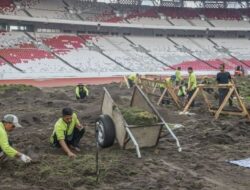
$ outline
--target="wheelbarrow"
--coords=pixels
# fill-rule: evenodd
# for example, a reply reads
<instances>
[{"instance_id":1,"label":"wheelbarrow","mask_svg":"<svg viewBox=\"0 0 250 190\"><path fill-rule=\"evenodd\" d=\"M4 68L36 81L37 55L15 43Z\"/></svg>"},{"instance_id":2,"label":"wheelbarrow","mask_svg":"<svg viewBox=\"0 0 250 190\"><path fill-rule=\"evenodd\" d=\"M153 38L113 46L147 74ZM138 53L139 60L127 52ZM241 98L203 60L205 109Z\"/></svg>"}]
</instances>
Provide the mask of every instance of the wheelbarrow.
<instances>
[{"instance_id":1,"label":"wheelbarrow","mask_svg":"<svg viewBox=\"0 0 250 190\"><path fill-rule=\"evenodd\" d=\"M107 89L104 86L104 92L103 99L101 107L102 115L100 115L96 122L96 140L98 145L103 148L109 147L113 145L115 140L115 138L122 149L131 149L135 148L138 158L141 158L140 148L147 147L152 147L157 146L162 132L164 128L168 131L176 142L179 152L181 151L181 147L178 139L174 133L157 110L144 93L139 86L135 85L133 90L133 94L130 103L130 107L136 107L154 114L157 116L157 123L150 126L136 125L128 125L121 112L117 104L115 103Z\"/></svg>"}]
</instances>

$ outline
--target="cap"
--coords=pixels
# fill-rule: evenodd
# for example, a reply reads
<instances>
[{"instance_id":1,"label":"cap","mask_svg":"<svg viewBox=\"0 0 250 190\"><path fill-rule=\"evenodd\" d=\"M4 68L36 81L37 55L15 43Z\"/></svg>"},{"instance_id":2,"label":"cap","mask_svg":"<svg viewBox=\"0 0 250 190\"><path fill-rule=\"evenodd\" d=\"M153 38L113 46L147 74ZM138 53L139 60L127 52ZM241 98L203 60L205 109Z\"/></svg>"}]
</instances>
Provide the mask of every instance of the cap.
<instances>
[{"instance_id":1,"label":"cap","mask_svg":"<svg viewBox=\"0 0 250 190\"><path fill-rule=\"evenodd\" d=\"M19 128L22 127L19 123L17 116L16 116L12 114L8 114L4 116L3 121L8 123L12 123L14 126L18 128L19 126Z\"/></svg>"}]
</instances>

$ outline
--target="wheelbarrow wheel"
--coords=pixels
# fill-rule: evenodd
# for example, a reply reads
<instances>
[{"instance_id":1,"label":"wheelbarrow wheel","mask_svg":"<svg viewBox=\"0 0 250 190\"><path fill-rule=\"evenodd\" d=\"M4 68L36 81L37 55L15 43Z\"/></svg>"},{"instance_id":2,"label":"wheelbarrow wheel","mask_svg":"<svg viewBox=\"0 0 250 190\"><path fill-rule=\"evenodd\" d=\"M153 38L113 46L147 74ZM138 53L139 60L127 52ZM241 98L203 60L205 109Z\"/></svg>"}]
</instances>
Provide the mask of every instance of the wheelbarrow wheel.
<instances>
[{"instance_id":1,"label":"wheelbarrow wheel","mask_svg":"<svg viewBox=\"0 0 250 190\"><path fill-rule=\"evenodd\" d=\"M112 146L114 144L115 136L115 127L113 122L111 118L107 115L100 115L96 122L96 129L97 141L100 147L105 148Z\"/></svg>"}]
</instances>

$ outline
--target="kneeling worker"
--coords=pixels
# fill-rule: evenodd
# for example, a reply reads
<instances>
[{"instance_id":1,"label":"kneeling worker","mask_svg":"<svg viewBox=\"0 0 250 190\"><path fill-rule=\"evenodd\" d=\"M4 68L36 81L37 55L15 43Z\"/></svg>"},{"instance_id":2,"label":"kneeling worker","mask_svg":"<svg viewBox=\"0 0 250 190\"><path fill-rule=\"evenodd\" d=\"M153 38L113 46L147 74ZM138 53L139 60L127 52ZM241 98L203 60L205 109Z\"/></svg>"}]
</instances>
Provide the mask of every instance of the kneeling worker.
<instances>
[{"instance_id":1,"label":"kneeling worker","mask_svg":"<svg viewBox=\"0 0 250 190\"><path fill-rule=\"evenodd\" d=\"M0 160L4 160L6 156L12 158L17 158L21 159L24 163L28 163L31 162L31 158L22 153L19 152L13 148L12 148L8 139L8 133L12 131L16 128L21 127L21 125L19 124L17 116L10 114L6 114L8 115L5 115L2 121L1 123L0 121Z\"/></svg>"},{"instance_id":2,"label":"kneeling worker","mask_svg":"<svg viewBox=\"0 0 250 190\"><path fill-rule=\"evenodd\" d=\"M85 132L85 128L81 125L76 115L71 108L64 108L62 111L62 118L59 119L56 123L54 127L54 130L50 139L51 144L56 147L61 147L66 154L70 157L76 157L76 155L72 152L70 148L71 148L79 152L80 151L79 144L80 140L83 136Z\"/></svg>"},{"instance_id":3,"label":"kneeling worker","mask_svg":"<svg viewBox=\"0 0 250 190\"><path fill-rule=\"evenodd\" d=\"M76 98L79 99L83 99L87 96L89 95L89 91L86 86L81 83L79 83L76 88L75 90Z\"/></svg>"}]
</instances>

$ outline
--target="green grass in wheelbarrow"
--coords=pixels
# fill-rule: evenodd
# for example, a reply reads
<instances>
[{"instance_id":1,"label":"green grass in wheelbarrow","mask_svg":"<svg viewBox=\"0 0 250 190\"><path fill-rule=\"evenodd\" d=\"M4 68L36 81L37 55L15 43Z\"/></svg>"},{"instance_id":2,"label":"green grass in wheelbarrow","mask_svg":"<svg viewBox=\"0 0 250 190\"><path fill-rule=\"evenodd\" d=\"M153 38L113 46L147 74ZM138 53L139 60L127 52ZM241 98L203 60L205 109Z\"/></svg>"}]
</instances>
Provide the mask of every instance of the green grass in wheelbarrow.
<instances>
[{"instance_id":1,"label":"green grass in wheelbarrow","mask_svg":"<svg viewBox=\"0 0 250 190\"><path fill-rule=\"evenodd\" d=\"M122 108L121 111L124 118L128 124L129 125L145 125L149 126L154 124L158 122L158 119L156 115L151 113L147 111L145 111L137 107L131 107L127 108Z\"/></svg>"}]
</instances>

